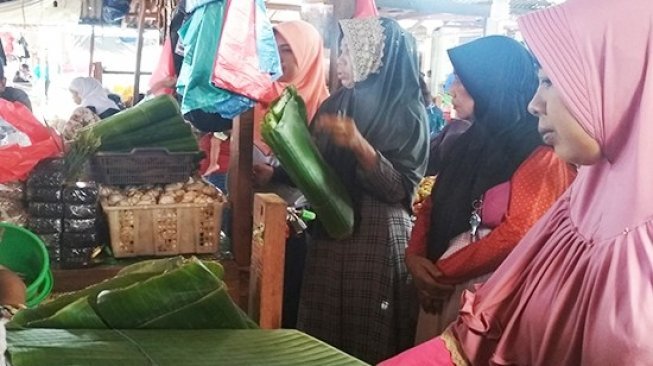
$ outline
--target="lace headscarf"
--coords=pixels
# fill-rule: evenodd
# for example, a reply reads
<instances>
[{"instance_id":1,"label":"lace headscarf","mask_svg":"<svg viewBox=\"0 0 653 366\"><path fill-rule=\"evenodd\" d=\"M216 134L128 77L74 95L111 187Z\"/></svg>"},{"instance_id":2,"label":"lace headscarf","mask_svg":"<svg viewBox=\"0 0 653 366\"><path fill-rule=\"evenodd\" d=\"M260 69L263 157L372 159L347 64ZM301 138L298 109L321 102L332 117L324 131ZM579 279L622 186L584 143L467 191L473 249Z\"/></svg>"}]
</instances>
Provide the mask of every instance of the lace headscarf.
<instances>
[{"instance_id":1,"label":"lace headscarf","mask_svg":"<svg viewBox=\"0 0 653 366\"><path fill-rule=\"evenodd\" d=\"M410 210L412 195L425 170L428 152L428 127L420 90L416 48L414 38L400 27L396 21L384 18L366 18L341 21L344 41L348 43L356 80L352 89L342 88L326 100L317 115L344 113L352 118L361 134L380 154L391 162L393 166L402 176L402 184L406 194L405 207ZM315 132L314 137L324 157L341 178L354 201L360 198L363 189L356 177L358 163L350 150L341 148L331 142L329 137Z\"/></svg>"}]
</instances>

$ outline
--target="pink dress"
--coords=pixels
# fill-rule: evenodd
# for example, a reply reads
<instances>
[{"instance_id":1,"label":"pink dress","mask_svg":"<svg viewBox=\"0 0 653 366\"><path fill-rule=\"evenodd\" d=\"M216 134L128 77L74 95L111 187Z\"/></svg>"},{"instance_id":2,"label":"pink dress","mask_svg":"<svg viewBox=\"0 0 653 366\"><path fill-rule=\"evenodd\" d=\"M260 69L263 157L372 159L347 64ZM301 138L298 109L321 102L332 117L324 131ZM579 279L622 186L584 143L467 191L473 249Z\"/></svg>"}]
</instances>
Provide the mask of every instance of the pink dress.
<instances>
[{"instance_id":1,"label":"pink dress","mask_svg":"<svg viewBox=\"0 0 653 366\"><path fill-rule=\"evenodd\" d=\"M488 281L474 292L465 292L460 316L441 340L453 333L454 342L430 341L397 357L410 360L422 360L421 365L447 365L446 361L440 361L448 352L454 364L493 365L540 365L573 366L653 365L653 162L653 7L650 0L568 0L563 4L520 18L520 27L525 39L569 111L583 128L600 146L602 155L596 163L581 168L575 181L565 194L524 238ZM383 365L401 365L392 359ZM453 360L462 353L464 360Z\"/></svg>"}]
</instances>

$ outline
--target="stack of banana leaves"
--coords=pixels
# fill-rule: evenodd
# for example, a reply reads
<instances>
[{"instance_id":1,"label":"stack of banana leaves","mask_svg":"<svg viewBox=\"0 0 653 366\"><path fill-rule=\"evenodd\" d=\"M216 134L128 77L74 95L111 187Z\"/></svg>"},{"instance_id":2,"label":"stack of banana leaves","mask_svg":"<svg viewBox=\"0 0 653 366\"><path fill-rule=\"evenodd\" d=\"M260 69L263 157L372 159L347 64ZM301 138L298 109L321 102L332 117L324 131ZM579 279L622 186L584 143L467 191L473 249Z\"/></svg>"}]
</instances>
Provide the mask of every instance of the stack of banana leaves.
<instances>
[{"instance_id":1,"label":"stack of banana leaves","mask_svg":"<svg viewBox=\"0 0 653 366\"><path fill-rule=\"evenodd\" d=\"M126 329L243 329L256 328L255 324L234 304L229 295L225 284L222 280L224 272L223 268L218 262L202 261L195 258L187 259L177 258L142 262L123 269L116 277L74 293L67 294L32 309L21 310L8 326L13 328L105 329L109 328Z\"/></svg>"},{"instance_id":2,"label":"stack of banana leaves","mask_svg":"<svg viewBox=\"0 0 653 366\"><path fill-rule=\"evenodd\" d=\"M348 237L353 233L354 223L354 214L351 198L342 183L321 155L310 135L307 124L307 117L305 104L294 87L290 86L284 90L280 98L273 102L268 112L265 116L262 128L262 135L265 141L271 148L291 179L308 199L322 226L332 238L341 239Z\"/></svg>"},{"instance_id":3,"label":"stack of banana leaves","mask_svg":"<svg viewBox=\"0 0 653 366\"><path fill-rule=\"evenodd\" d=\"M159 366L240 365L314 366L323 365L366 365L360 361L314 338L295 330L260 330L230 299L223 281L224 269L219 263L179 257L139 263L123 269L116 277L78 292L67 294L34 308L20 311L8 326L7 337L7 357L10 366L60 366L81 365L104 366L134 366L155 365Z\"/></svg>"},{"instance_id":4,"label":"stack of banana leaves","mask_svg":"<svg viewBox=\"0 0 653 366\"><path fill-rule=\"evenodd\" d=\"M96 124L91 125L81 130L66 155L66 166L69 177L74 178L81 170L85 162L96 152L129 152L136 148L165 148L171 152L198 152L198 142L193 134L191 126L185 122L181 114L178 104L174 98L168 95L162 95L141 103L133 107L107 118Z\"/></svg>"}]
</instances>

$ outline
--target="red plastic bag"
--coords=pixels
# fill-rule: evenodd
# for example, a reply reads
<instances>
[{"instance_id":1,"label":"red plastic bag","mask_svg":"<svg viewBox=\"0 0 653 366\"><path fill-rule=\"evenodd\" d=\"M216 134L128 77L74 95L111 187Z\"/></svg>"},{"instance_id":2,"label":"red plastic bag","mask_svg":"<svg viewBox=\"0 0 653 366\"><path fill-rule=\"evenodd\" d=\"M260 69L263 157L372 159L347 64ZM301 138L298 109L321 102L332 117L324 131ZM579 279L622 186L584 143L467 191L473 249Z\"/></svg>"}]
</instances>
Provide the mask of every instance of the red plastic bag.
<instances>
[{"instance_id":1,"label":"red plastic bag","mask_svg":"<svg viewBox=\"0 0 653 366\"><path fill-rule=\"evenodd\" d=\"M160 58L156 68L151 77L149 83L150 90L153 95L174 94L174 89L165 87L166 84L169 84L169 80L176 78L173 56L171 41L171 37L167 36L165 40Z\"/></svg>"},{"instance_id":2,"label":"red plastic bag","mask_svg":"<svg viewBox=\"0 0 653 366\"><path fill-rule=\"evenodd\" d=\"M375 0L356 0L356 8L354 18L358 18L375 17L379 15L375 2Z\"/></svg>"},{"instance_id":3,"label":"red plastic bag","mask_svg":"<svg viewBox=\"0 0 653 366\"><path fill-rule=\"evenodd\" d=\"M211 81L217 87L258 101L265 100L265 95L269 93L275 78L280 77L280 65L276 71L278 61L278 54L274 55L269 54L259 55L261 42L269 41L265 36L272 36L271 24L268 26L261 0L233 0L228 2L222 33L217 53L215 58L214 69ZM269 63L272 73L261 69L263 57ZM269 57L276 57L277 60L270 60ZM267 34L257 34L257 30ZM261 18L257 20L257 13ZM276 43L274 51L276 54Z\"/></svg>"},{"instance_id":4,"label":"red plastic bag","mask_svg":"<svg viewBox=\"0 0 653 366\"><path fill-rule=\"evenodd\" d=\"M28 175L41 160L50 157L61 155L63 145L59 137L50 129L41 124L26 107L19 103L14 103L0 99L0 183L12 182L26 179Z\"/></svg>"}]
</instances>

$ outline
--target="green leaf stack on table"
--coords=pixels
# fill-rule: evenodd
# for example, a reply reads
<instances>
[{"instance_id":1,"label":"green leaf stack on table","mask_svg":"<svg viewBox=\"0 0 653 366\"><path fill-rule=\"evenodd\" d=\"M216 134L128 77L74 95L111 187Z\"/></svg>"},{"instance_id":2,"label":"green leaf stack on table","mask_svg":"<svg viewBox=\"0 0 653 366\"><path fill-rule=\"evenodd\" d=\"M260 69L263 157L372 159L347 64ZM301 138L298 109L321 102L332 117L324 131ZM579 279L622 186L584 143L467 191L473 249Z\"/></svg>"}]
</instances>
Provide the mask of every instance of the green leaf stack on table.
<instances>
[{"instance_id":1,"label":"green leaf stack on table","mask_svg":"<svg viewBox=\"0 0 653 366\"><path fill-rule=\"evenodd\" d=\"M100 122L82 129L66 155L66 166L69 177L75 177L81 170L85 162L96 152L129 152L136 148L148 148L155 147L166 148L171 152L197 152L199 148L197 141L192 132L191 126L185 122L175 99L168 95L162 95L141 103L133 107L107 118Z\"/></svg>"},{"instance_id":2,"label":"green leaf stack on table","mask_svg":"<svg viewBox=\"0 0 653 366\"><path fill-rule=\"evenodd\" d=\"M272 103L270 109L264 118L264 122L262 126L262 135L265 141L271 148L291 179L307 198L325 230L332 238L339 239L345 238L353 234L354 222L354 216L351 198L341 182L323 158L311 137L307 124L307 117L305 104L293 86L286 88L279 99Z\"/></svg>"},{"instance_id":3,"label":"green leaf stack on table","mask_svg":"<svg viewBox=\"0 0 653 366\"><path fill-rule=\"evenodd\" d=\"M49 329L26 329L8 331L8 358L12 366L89 366L236 366L361 366L366 364L314 338L295 330L152 330L127 330L85 329L71 330Z\"/></svg>"},{"instance_id":4,"label":"green leaf stack on table","mask_svg":"<svg viewBox=\"0 0 653 366\"><path fill-rule=\"evenodd\" d=\"M68 294L34 308L20 311L9 324L10 328L104 329L252 329L257 327L230 298L226 286L222 280L224 273L222 266L214 262L204 262L194 258L186 260L182 258L174 258L141 263L126 268L115 277L80 291Z\"/></svg>"}]
</instances>

